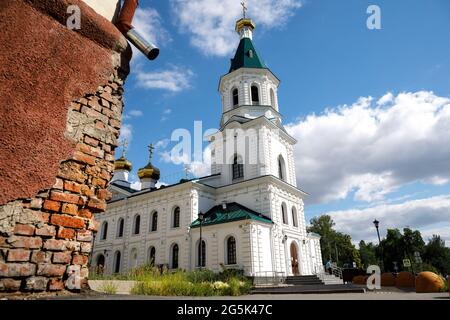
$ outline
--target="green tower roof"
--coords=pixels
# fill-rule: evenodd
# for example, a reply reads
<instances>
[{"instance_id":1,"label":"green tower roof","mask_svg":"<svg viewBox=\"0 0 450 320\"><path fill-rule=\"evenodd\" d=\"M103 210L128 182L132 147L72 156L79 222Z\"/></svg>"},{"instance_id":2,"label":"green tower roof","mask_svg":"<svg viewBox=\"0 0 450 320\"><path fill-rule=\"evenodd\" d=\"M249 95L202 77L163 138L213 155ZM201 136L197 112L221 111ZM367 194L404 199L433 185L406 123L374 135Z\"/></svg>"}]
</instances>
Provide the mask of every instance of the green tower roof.
<instances>
[{"instance_id":1,"label":"green tower roof","mask_svg":"<svg viewBox=\"0 0 450 320\"><path fill-rule=\"evenodd\" d=\"M240 68L266 68L265 64L261 60L256 51L251 39L245 37L241 39L241 40L237 49L234 57L231 61L231 66L229 72L231 72Z\"/></svg>"}]
</instances>

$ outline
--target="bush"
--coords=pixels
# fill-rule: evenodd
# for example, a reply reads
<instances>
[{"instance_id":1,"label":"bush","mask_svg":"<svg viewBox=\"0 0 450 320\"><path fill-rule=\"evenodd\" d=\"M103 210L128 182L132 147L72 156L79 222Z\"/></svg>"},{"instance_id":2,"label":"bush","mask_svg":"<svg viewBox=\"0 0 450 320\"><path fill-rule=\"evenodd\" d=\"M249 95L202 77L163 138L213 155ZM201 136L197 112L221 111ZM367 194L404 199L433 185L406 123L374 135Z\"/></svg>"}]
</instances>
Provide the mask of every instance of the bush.
<instances>
[{"instance_id":1,"label":"bush","mask_svg":"<svg viewBox=\"0 0 450 320\"><path fill-rule=\"evenodd\" d=\"M192 272L176 271L178 272L163 274L163 275L151 273L144 276L141 275L138 282L132 290L132 294L144 295L167 296L218 296L231 295L236 296L248 293L252 286L250 281L244 277L228 276L228 281L218 281L219 276L213 272L205 269Z\"/></svg>"},{"instance_id":2,"label":"bush","mask_svg":"<svg viewBox=\"0 0 450 320\"><path fill-rule=\"evenodd\" d=\"M116 294L117 290L117 285L116 285L112 282L105 282L99 289L100 291L105 293L108 294Z\"/></svg>"}]
</instances>

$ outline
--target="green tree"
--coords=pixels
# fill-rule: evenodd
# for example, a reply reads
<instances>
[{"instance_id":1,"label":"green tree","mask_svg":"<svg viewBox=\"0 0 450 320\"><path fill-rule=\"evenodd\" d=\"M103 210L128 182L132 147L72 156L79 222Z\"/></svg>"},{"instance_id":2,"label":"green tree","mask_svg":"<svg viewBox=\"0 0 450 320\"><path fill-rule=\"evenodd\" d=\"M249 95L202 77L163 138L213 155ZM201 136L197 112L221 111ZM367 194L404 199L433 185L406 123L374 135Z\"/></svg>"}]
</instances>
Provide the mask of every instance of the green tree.
<instances>
[{"instance_id":1,"label":"green tree","mask_svg":"<svg viewBox=\"0 0 450 320\"><path fill-rule=\"evenodd\" d=\"M330 216L326 215L316 217L310 220L310 227L308 227L308 232L313 232L319 234L321 238L322 258L324 262L330 259L335 262L338 262L339 267L345 264L351 264L355 262L359 268L361 263L359 252L352 243L350 235L335 231L333 228L335 224Z\"/></svg>"},{"instance_id":2,"label":"green tree","mask_svg":"<svg viewBox=\"0 0 450 320\"><path fill-rule=\"evenodd\" d=\"M444 242L439 235L434 235L429 241L427 245L425 245L424 250L422 257L423 261L431 265L437 269L443 275L450 275L450 248L446 247Z\"/></svg>"},{"instance_id":3,"label":"green tree","mask_svg":"<svg viewBox=\"0 0 450 320\"><path fill-rule=\"evenodd\" d=\"M363 268L366 269L371 265L378 265L380 261L378 255L377 257L377 252L378 246L373 244L374 243L368 243L366 244L364 240L361 240L359 244L359 251L361 259L361 263Z\"/></svg>"}]
</instances>

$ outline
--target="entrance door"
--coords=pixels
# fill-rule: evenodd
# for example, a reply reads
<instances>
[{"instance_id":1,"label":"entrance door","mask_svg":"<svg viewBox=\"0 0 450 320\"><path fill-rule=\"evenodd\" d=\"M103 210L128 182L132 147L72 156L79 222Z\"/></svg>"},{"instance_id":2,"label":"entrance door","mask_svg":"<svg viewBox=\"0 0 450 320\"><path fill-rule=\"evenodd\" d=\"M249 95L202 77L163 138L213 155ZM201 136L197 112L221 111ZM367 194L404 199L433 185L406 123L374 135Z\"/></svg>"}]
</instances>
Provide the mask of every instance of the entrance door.
<instances>
[{"instance_id":1,"label":"entrance door","mask_svg":"<svg viewBox=\"0 0 450 320\"><path fill-rule=\"evenodd\" d=\"M291 243L290 250L291 258L291 262L292 272L295 276L299 275L299 270L298 257L298 253L297 248L294 243Z\"/></svg>"}]
</instances>

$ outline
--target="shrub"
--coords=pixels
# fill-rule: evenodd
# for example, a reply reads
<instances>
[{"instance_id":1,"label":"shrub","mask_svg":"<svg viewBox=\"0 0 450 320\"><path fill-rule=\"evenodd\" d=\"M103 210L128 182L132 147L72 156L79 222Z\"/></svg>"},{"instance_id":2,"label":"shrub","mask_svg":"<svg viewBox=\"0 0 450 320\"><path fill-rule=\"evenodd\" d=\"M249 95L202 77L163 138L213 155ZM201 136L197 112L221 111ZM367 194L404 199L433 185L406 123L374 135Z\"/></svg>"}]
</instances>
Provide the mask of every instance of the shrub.
<instances>
[{"instance_id":1,"label":"shrub","mask_svg":"<svg viewBox=\"0 0 450 320\"><path fill-rule=\"evenodd\" d=\"M106 282L100 286L99 290L107 294L116 294L117 290L117 285L110 281L108 282Z\"/></svg>"}]
</instances>

